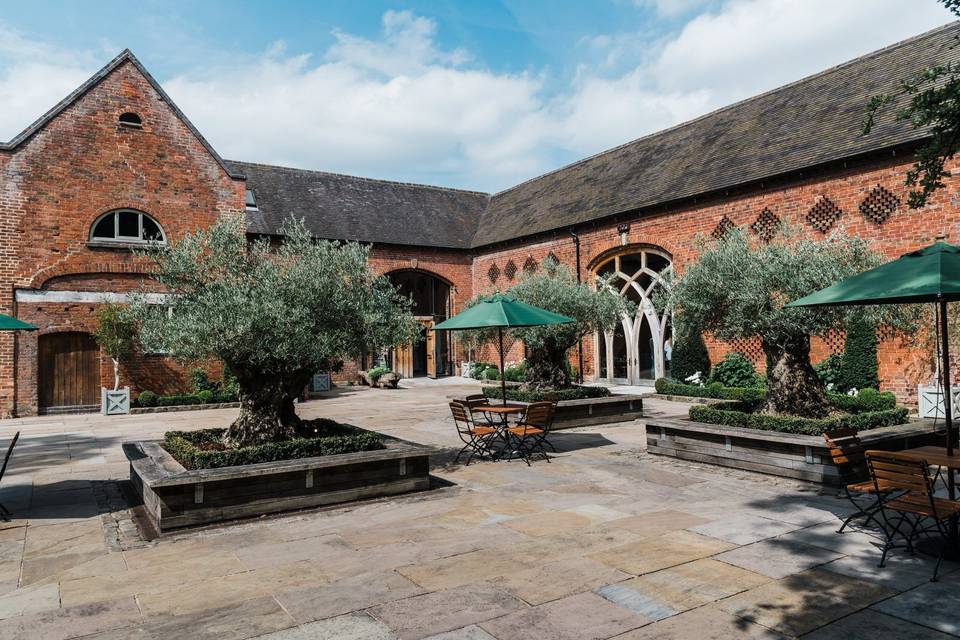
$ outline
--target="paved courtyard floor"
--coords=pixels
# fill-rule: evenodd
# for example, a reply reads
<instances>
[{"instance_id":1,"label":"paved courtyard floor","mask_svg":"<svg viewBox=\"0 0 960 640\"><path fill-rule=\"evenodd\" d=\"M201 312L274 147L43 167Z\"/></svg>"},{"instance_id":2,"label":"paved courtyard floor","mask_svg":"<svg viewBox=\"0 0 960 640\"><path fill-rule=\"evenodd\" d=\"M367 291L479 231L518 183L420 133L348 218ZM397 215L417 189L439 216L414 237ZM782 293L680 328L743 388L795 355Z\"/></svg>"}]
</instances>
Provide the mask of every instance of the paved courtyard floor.
<instances>
[{"instance_id":1,"label":"paved courtyard floor","mask_svg":"<svg viewBox=\"0 0 960 640\"><path fill-rule=\"evenodd\" d=\"M271 640L432 638L446 640L744 638L933 639L960 636L960 572L951 564L939 583L930 583L931 561L894 554L885 569L877 569L876 539L863 533L834 534L845 504L807 485L647 456L641 422L567 430L553 437L561 453L528 468L522 461L452 465L449 453L439 458L434 471L443 486L428 492L187 532L148 542L139 537L118 482L128 477L121 442L160 436L165 429L228 425L233 409L110 418L95 416L41 417L0 422L0 439L23 433L0 492L0 499L17 518L0 526L0 638L133 640L262 638ZM449 450L457 444L445 402L476 387L418 384L396 391L347 388L300 406L302 416L327 416ZM647 401L648 415L682 414L687 405Z\"/></svg>"}]
</instances>

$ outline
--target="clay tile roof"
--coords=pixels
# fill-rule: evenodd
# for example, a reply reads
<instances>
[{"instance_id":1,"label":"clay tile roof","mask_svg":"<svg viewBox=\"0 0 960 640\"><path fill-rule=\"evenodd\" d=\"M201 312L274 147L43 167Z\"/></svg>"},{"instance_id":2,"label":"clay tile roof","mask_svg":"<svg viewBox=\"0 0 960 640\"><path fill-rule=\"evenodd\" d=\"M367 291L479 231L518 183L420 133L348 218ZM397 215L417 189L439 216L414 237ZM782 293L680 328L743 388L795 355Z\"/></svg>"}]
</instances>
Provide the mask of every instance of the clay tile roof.
<instances>
[{"instance_id":1,"label":"clay tile roof","mask_svg":"<svg viewBox=\"0 0 960 640\"><path fill-rule=\"evenodd\" d=\"M483 193L372 179L315 171L233 161L227 161L233 168L247 177L247 187L255 193L257 210L247 210L248 233L276 235L283 223L293 217L303 219L314 236L321 238L435 247L468 248L481 213L486 206L489 196Z\"/></svg>"},{"instance_id":2,"label":"clay tile roof","mask_svg":"<svg viewBox=\"0 0 960 640\"><path fill-rule=\"evenodd\" d=\"M960 22L955 22L796 82L727 107L694 120L622 145L493 195L479 224L471 246L481 246L717 191L923 139L924 134L892 119L897 105L891 105L871 135L860 135L865 112L871 96L896 89L898 81L937 63L960 62Z\"/></svg>"}]
</instances>

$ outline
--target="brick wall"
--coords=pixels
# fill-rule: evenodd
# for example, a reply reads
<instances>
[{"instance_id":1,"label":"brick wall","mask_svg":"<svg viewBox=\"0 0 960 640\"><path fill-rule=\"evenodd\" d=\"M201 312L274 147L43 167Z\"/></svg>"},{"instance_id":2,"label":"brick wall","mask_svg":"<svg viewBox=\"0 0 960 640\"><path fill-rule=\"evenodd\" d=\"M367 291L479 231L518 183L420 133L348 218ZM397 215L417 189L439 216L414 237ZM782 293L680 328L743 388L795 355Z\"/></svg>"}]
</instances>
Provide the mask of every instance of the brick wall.
<instances>
[{"instance_id":1,"label":"brick wall","mask_svg":"<svg viewBox=\"0 0 960 640\"><path fill-rule=\"evenodd\" d=\"M938 233L947 233L949 242L960 243L959 179L949 179L947 188L937 193L926 208L913 211L906 206L905 172L911 165L908 154L872 159L793 179L786 179L652 213L624 217L578 230L581 240L581 265L585 280L600 258L624 247L617 226L624 224L629 227L625 238L627 247L655 246L669 253L678 272L698 256L698 239L708 237L724 216L742 228L751 225L765 209L812 238L826 237L806 219L809 211L824 195L835 203L842 212L835 227L872 241L876 251L891 259L934 241ZM473 266L473 288L478 295L506 289L514 283L503 274L509 261L520 267L529 259L540 262L550 253L575 271L575 244L567 232L559 232L533 241L509 243L479 251ZM897 339L883 339L878 350L882 388L893 391L904 401L915 402L917 383L928 381L931 375L923 357ZM863 216L858 207L876 186L882 186L898 197L900 204L888 219L880 223ZM817 362L842 346L842 340L835 335L828 340L814 339L812 358ZM708 339L711 360L716 361L732 349L731 345ZM585 340L585 373L593 377L593 337ZM761 351L747 343L735 345L751 354L761 369L764 365ZM515 345L506 359L522 358L522 348ZM494 264L499 278L493 283L489 275ZM484 352L483 358L493 360L495 351Z\"/></svg>"},{"instance_id":2,"label":"brick wall","mask_svg":"<svg viewBox=\"0 0 960 640\"><path fill-rule=\"evenodd\" d=\"M127 60L13 151L0 153L0 311L38 322L42 333L71 325L88 331L94 309L88 305L23 305L15 311L14 292L17 288L63 290L129 290L147 268L129 249L92 247L87 244L91 224L104 212L122 207L143 211L158 221L171 241L197 228L211 225L220 215L243 215L244 181L232 179L135 66ZM36 335L0 335L0 416L35 412L37 392ZM182 369L170 362L151 358L151 364L139 363L146 378L159 390L183 388ZM141 130L118 125L118 115L130 111L140 114L143 124ZM112 381L112 372L101 377Z\"/></svg>"}]
</instances>

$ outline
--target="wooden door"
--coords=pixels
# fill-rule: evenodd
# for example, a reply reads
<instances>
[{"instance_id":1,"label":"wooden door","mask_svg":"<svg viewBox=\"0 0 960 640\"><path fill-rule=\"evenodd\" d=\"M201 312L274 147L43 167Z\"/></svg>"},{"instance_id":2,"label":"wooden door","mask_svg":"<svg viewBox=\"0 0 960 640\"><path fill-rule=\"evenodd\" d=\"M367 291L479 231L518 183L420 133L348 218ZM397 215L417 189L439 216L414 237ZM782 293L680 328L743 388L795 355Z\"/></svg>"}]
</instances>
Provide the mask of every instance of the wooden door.
<instances>
[{"instance_id":1,"label":"wooden door","mask_svg":"<svg viewBox=\"0 0 960 640\"><path fill-rule=\"evenodd\" d=\"M79 332L66 332L42 335L38 339L38 391L40 408L91 405L100 404L100 348L90 334Z\"/></svg>"},{"instance_id":2,"label":"wooden door","mask_svg":"<svg viewBox=\"0 0 960 640\"><path fill-rule=\"evenodd\" d=\"M413 348L412 344L408 344L399 347L395 347L393 351L393 358L392 369L403 377L408 378L413 377Z\"/></svg>"},{"instance_id":3,"label":"wooden door","mask_svg":"<svg viewBox=\"0 0 960 640\"><path fill-rule=\"evenodd\" d=\"M437 360L436 356L437 348L436 333L433 329L435 322L431 320L422 322L426 335L426 368L428 377L433 378L437 378Z\"/></svg>"}]
</instances>

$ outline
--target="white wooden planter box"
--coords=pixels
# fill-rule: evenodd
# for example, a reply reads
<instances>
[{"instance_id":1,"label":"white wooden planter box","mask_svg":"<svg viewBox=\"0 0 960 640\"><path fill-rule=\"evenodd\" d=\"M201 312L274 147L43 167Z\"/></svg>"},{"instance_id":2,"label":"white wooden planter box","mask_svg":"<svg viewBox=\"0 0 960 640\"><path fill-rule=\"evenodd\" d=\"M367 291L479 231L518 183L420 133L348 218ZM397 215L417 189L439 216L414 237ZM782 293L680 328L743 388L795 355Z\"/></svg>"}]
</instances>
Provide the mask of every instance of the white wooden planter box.
<instances>
[{"instance_id":1,"label":"white wooden planter box","mask_svg":"<svg viewBox=\"0 0 960 640\"><path fill-rule=\"evenodd\" d=\"M125 415L130 413L130 391L128 386L117 390L102 388L101 399L102 415Z\"/></svg>"},{"instance_id":2,"label":"white wooden planter box","mask_svg":"<svg viewBox=\"0 0 960 640\"><path fill-rule=\"evenodd\" d=\"M920 385L918 388L918 412L921 418L933 418L944 419L943 395L940 387L933 385ZM958 404L960 404L960 387L951 387L952 395L952 412L954 416L958 415Z\"/></svg>"}]
</instances>

